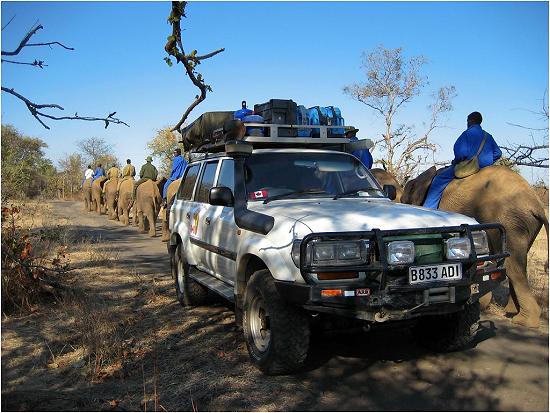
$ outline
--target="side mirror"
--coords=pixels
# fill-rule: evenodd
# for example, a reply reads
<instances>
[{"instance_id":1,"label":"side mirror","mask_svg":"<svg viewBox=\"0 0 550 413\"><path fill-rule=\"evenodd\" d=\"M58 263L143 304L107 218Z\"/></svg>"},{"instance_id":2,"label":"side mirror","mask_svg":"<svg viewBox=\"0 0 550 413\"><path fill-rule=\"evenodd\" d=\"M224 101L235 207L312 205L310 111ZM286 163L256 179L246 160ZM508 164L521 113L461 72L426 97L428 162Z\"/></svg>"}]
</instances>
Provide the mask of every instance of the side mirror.
<instances>
[{"instance_id":1,"label":"side mirror","mask_svg":"<svg viewBox=\"0 0 550 413\"><path fill-rule=\"evenodd\" d=\"M394 200L396 199L396 189L394 185L389 185L387 184L383 186L383 190L389 199L393 201Z\"/></svg>"},{"instance_id":2,"label":"side mirror","mask_svg":"<svg viewBox=\"0 0 550 413\"><path fill-rule=\"evenodd\" d=\"M232 207L234 204L234 199L233 194L230 188L221 186L219 187L214 187L210 189L208 197L209 204L228 207Z\"/></svg>"}]
</instances>

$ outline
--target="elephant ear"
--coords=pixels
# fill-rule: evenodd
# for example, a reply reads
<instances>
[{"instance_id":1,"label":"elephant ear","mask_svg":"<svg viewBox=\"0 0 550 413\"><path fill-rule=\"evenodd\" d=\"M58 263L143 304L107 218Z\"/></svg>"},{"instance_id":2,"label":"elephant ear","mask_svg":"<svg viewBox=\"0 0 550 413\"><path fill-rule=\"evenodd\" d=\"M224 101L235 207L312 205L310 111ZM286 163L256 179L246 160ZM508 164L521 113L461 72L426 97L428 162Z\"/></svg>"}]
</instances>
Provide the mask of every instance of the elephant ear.
<instances>
[{"instance_id":1,"label":"elephant ear","mask_svg":"<svg viewBox=\"0 0 550 413\"><path fill-rule=\"evenodd\" d=\"M161 178L156 181L155 182L156 185L159 191L159 196L162 196L164 186L167 180L163 175Z\"/></svg>"},{"instance_id":2,"label":"elephant ear","mask_svg":"<svg viewBox=\"0 0 550 413\"><path fill-rule=\"evenodd\" d=\"M437 171L435 166L433 166L425 171L416 178L412 180L409 180L405 186L403 194L401 198L401 202L414 205L422 205L426 197L429 188L432 181L435 176Z\"/></svg>"}]
</instances>

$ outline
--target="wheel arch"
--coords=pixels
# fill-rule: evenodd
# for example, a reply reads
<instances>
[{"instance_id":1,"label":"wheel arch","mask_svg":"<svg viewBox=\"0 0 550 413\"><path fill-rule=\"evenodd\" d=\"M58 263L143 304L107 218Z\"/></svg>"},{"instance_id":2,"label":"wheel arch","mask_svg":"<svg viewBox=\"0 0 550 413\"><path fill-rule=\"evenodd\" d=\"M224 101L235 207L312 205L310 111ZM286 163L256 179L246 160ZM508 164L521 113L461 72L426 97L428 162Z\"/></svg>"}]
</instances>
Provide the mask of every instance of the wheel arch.
<instances>
[{"instance_id":1,"label":"wheel arch","mask_svg":"<svg viewBox=\"0 0 550 413\"><path fill-rule=\"evenodd\" d=\"M244 293L248 281L254 272L264 269L270 270L264 261L256 255L249 253L240 258L238 263L236 275L235 294L236 304L238 308L242 308Z\"/></svg>"}]
</instances>

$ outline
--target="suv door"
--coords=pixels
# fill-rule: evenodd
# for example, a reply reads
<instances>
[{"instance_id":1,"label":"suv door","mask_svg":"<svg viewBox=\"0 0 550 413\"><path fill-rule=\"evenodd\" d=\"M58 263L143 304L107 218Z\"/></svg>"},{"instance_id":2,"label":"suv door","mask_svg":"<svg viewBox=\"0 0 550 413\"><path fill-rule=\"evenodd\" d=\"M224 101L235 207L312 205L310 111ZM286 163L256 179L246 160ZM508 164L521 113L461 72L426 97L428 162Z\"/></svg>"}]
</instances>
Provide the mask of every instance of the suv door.
<instances>
[{"instance_id":1,"label":"suv door","mask_svg":"<svg viewBox=\"0 0 550 413\"><path fill-rule=\"evenodd\" d=\"M212 255L212 261L216 275L224 281L233 285L235 280L236 268L236 255L238 238L237 235L237 228L234 219L234 207L215 206L211 205L204 219L209 219L210 223L210 227L205 236L205 242L215 247L217 252ZM219 168L218 176L215 186L224 186L234 190L234 159L223 159Z\"/></svg>"},{"instance_id":2,"label":"suv door","mask_svg":"<svg viewBox=\"0 0 550 413\"><path fill-rule=\"evenodd\" d=\"M207 240L211 231L212 217L212 209L217 207L208 204L208 195L210 190L214 185L217 174L219 160L205 161L202 170L199 182L195 191L193 208L191 211L191 219L192 225L190 231L190 240L195 258L197 267L202 270L211 274L215 274L214 267L215 245L210 244Z\"/></svg>"},{"instance_id":3,"label":"suv door","mask_svg":"<svg viewBox=\"0 0 550 413\"><path fill-rule=\"evenodd\" d=\"M192 199L196 190L196 185L201 167L201 163L196 163L188 166L185 173L170 212L170 218L169 220L171 227L170 229L171 233L177 232L182 240L183 251L185 252L187 262L191 265L196 265L196 259L194 256L192 246L189 241L192 226L191 217L192 210L196 209L196 205Z\"/></svg>"}]
</instances>

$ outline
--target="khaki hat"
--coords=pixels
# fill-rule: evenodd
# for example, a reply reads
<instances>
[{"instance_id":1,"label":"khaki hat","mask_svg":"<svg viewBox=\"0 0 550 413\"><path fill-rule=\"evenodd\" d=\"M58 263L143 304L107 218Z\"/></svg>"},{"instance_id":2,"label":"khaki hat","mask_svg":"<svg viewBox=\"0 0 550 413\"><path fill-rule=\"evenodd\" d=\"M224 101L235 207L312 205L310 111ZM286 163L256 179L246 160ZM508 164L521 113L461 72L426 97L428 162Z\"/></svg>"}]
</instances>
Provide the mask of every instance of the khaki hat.
<instances>
[{"instance_id":1,"label":"khaki hat","mask_svg":"<svg viewBox=\"0 0 550 413\"><path fill-rule=\"evenodd\" d=\"M359 131L360 130L352 126L350 126L345 128L345 132L346 134L351 132L355 132L355 133Z\"/></svg>"},{"instance_id":2,"label":"khaki hat","mask_svg":"<svg viewBox=\"0 0 550 413\"><path fill-rule=\"evenodd\" d=\"M149 155L146 159L147 162L152 162L153 160L154 159L150 156Z\"/></svg>"}]
</instances>

